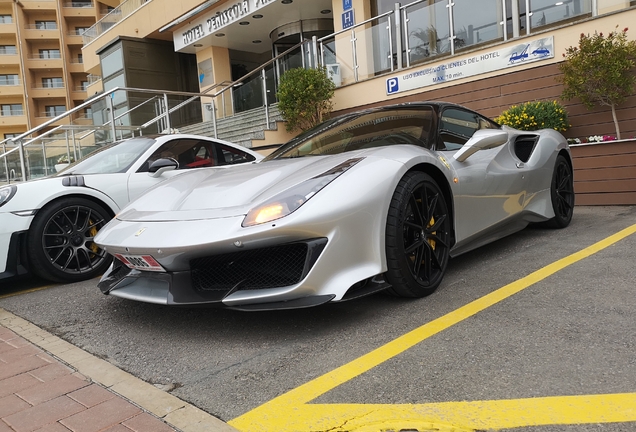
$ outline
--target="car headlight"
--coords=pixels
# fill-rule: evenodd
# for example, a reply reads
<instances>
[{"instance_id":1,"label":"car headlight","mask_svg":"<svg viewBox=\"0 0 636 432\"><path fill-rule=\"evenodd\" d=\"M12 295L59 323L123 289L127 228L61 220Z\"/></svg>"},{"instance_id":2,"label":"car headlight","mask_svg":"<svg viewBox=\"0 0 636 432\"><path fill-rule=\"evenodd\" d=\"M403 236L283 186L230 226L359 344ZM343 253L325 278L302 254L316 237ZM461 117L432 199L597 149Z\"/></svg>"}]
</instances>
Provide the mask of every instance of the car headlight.
<instances>
[{"instance_id":1,"label":"car headlight","mask_svg":"<svg viewBox=\"0 0 636 432\"><path fill-rule=\"evenodd\" d=\"M292 213L299 208L313 196L343 173L363 159L364 158L355 158L348 160L321 174L284 191L262 204L250 210L247 214L242 224L243 228L269 222L286 216Z\"/></svg>"},{"instance_id":2,"label":"car headlight","mask_svg":"<svg viewBox=\"0 0 636 432\"><path fill-rule=\"evenodd\" d=\"M18 188L14 185L10 185L5 187L0 188L0 207L10 200L15 194Z\"/></svg>"}]
</instances>

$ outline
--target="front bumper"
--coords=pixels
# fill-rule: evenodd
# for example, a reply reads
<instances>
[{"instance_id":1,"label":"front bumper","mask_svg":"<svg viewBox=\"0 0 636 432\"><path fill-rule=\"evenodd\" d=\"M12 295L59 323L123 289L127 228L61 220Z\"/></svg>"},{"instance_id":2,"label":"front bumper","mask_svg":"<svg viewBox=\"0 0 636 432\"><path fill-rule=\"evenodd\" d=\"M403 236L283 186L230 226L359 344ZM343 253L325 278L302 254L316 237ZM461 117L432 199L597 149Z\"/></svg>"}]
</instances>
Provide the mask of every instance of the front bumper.
<instances>
[{"instance_id":1,"label":"front bumper","mask_svg":"<svg viewBox=\"0 0 636 432\"><path fill-rule=\"evenodd\" d=\"M300 285L312 268L327 244L327 238L318 238L305 241L290 243L259 249L194 259L190 261L191 270L160 273L141 271L129 268L116 259L97 285L104 294L127 299L157 304L189 306L194 305L209 305L244 310L266 310L299 308L315 306L331 301L336 295L318 295L289 298L289 291ZM234 304L226 301L231 295L240 291L252 293L252 301L248 304ZM276 292L285 293L284 297L276 298Z\"/></svg>"},{"instance_id":2,"label":"front bumper","mask_svg":"<svg viewBox=\"0 0 636 432\"><path fill-rule=\"evenodd\" d=\"M11 213L0 213L0 280L11 277L28 273L28 262L26 258L26 238L27 232L33 217L18 216Z\"/></svg>"}]
</instances>

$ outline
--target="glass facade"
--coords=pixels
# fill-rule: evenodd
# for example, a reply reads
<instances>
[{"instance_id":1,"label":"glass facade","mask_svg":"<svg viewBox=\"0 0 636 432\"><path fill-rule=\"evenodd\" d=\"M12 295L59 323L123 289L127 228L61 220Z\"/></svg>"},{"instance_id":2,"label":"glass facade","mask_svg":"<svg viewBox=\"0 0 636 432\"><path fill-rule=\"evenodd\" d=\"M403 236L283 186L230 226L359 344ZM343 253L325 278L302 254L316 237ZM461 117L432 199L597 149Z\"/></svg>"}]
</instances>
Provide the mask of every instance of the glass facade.
<instances>
[{"instance_id":1,"label":"glass facade","mask_svg":"<svg viewBox=\"0 0 636 432\"><path fill-rule=\"evenodd\" d=\"M343 75L353 76L354 82L397 68L433 61L445 56L451 56L480 46L523 36L543 30L547 27L566 24L570 21L592 17L593 0L418 0L405 4L397 3L392 0L374 0L371 4L371 12L376 18L371 24L364 23L353 26L348 32L340 32L321 39L319 49L322 62L329 70L329 65L336 64ZM363 57L359 56L360 51L366 52ZM368 59L373 59L370 67Z\"/></svg>"},{"instance_id":2,"label":"glass facade","mask_svg":"<svg viewBox=\"0 0 636 432\"><path fill-rule=\"evenodd\" d=\"M123 71L123 59L122 50L123 49L119 48L101 58L102 76L104 79L118 72Z\"/></svg>"}]
</instances>

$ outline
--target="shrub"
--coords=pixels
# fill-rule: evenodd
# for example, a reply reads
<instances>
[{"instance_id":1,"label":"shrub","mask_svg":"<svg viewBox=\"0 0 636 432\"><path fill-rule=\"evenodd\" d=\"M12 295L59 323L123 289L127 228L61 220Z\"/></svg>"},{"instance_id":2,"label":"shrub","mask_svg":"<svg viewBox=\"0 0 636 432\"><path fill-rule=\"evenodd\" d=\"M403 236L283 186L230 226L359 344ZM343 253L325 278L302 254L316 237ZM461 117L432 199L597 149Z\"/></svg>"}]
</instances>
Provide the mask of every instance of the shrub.
<instances>
[{"instance_id":1,"label":"shrub","mask_svg":"<svg viewBox=\"0 0 636 432\"><path fill-rule=\"evenodd\" d=\"M610 32L606 37L601 32L590 36L581 33L578 47L568 47L564 55L565 61L558 65L562 75L557 78L565 86L561 97L566 100L573 98L579 98L584 105L590 109L597 105L610 107L616 131L616 136L620 139L620 130L616 113L616 107L632 94L636 80L634 69L636 65L636 41L629 41L626 35L628 28L619 31Z\"/></svg>"},{"instance_id":2,"label":"shrub","mask_svg":"<svg viewBox=\"0 0 636 432\"><path fill-rule=\"evenodd\" d=\"M512 106L494 120L500 124L505 125L518 129L526 131L532 131L547 128L551 128L560 132L566 131L569 126L566 112L563 106L556 101L534 101Z\"/></svg>"},{"instance_id":3,"label":"shrub","mask_svg":"<svg viewBox=\"0 0 636 432\"><path fill-rule=\"evenodd\" d=\"M333 109L331 99L334 95L335 85L328 77L324 67L317 69L296 68L286 71L281 77L277 94L279 103L278 107L283 117L286 121L286 129L290 132L297 130L306 131L323 121Z\"/></svg>"},{"instance_id":4,"label":"shrub","mask_svg":"<svg viewBox=\"0 0 636 432\"><path fill-rule=\"evenodd\" d=\"M70 161L67 154L63 154L58 158L57 162L58 164L67 163L72 163L75 161L74 156L70 156Z\"/></svg>"}]
</instances>

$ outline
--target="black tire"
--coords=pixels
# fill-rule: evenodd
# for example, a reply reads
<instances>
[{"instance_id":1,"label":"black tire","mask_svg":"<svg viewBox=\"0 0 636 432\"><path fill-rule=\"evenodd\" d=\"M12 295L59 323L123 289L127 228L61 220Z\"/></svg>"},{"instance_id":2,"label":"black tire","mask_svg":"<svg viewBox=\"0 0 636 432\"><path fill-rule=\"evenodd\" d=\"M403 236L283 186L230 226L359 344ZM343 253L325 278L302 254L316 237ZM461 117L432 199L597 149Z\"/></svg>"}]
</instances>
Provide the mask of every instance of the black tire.
<instances>
[{"instance_id":1,"label":"black tire","mask_svg":"<svg viewBox=\"0 0 636 432\"><path fill-rule=\"evenodd\" d=\"M386 231L386 255L388 268L385 275L387 282L392 286L386 291L392 295L415 298L429 295L435 291L442 281L449 259L451 220L443 194L434 180L427 174L420 172L410 172L403 177L395 190L388 213Z\"/></svg>"},{"instance_id":2,"label":"black tire","mask_svg":"<svg viewBox=\"0 0 636 432\"><path fill-rule=\"evenodd\" d=\"M547 222L548 227L561 229L566 227L570 224L573 214L575 198L572 170L570 165L567 160L563 155L559 155L556 160L551 183L551 197L552 207L556 216Z\"/></svg>"},{"instance_id":3,"label":"black tire","mask_svg":"<svg viewBox=\"0 0 636 432\"><path fill-rule=\"evenodd\" d=\"M94 243L93 239L96 234L111 218L110 213L102 206L85 198L69 197L57 200L41 209L37 214L29 230L28 239L28 254L32 271L37 275L45 279L57 282L73 282L90 279L103 273L110 263L111 257Z\"/></svg>"}]
</instances>

